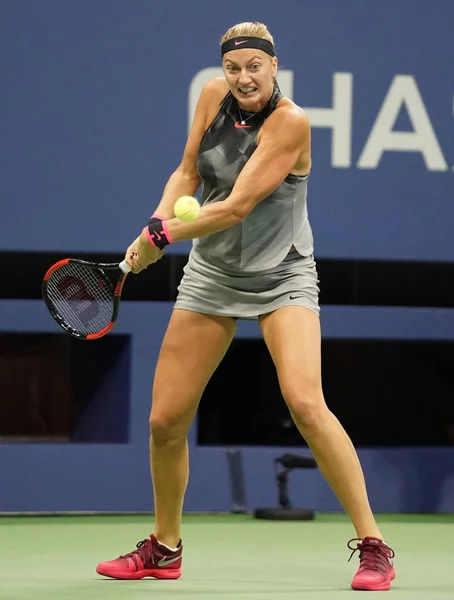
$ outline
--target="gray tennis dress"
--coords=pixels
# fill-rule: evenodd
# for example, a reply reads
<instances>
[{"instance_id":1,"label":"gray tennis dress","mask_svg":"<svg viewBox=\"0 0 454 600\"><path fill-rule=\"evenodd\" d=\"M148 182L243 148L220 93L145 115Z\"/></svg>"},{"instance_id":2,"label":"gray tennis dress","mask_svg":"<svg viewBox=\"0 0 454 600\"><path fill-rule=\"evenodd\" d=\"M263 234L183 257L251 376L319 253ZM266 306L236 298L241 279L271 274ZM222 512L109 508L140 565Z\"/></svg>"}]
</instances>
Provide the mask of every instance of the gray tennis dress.
<instances>
[{"instance_id":1,"label":"gray tennis dress","mask_svg":"<svg viewBox=\"0 0 454 600\"><path fill-rule=\"evenodd\" d=\"M307 212L307 176L298 176L290 174L276 190L258 204L241 223L223 231L195 239L178 291L175 307L201 313L247 319L252 319L285 306L304 306L319 315L318 293L318 278L313 253L313 239ZM240 172L257 147L257 135L263 123L275 108L282 95L277 85L266 107L256 113L241 112L247 126L240 126L238 106L235 98L229 93L222 102L218 113L202 139L199 151L197 166L203 183L202 204L206 205L225 200L230 193Z\"/></svg>"}]
</instances>

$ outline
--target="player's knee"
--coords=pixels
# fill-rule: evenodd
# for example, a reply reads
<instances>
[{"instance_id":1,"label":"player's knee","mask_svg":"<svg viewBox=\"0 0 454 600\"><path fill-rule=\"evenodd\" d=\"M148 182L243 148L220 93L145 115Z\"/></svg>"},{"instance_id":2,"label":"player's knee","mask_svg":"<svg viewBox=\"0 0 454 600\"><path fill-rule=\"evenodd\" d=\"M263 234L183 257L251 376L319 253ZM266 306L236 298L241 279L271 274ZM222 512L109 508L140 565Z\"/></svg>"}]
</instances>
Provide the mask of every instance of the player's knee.
<instances>
[{"instance_id":1,"label":"player's knee","mask_svg":"<svg viewBox=\"0 0 454 600\"><path fill-rule=\"evenodd\" d=\"M174 418L161 414L152 412L149 421L150 433L152 441L155 446L160 446L172 444L177 444L185 441L187 433L186 429Z\"/></svg>"},{"instance_id":2,"label":"player's knee","mask_svg":"<svg viewBox=\"0 0 454 600\"><path fill-rule=\"evenodd\" d=\"M298 387L293 387L290 389L283 389L283 394L287 404L297 425L301 427L312 428L317 428L320 424L327 409L323 396L321 385L315 384Z\"/></svg>"}]
</instances>

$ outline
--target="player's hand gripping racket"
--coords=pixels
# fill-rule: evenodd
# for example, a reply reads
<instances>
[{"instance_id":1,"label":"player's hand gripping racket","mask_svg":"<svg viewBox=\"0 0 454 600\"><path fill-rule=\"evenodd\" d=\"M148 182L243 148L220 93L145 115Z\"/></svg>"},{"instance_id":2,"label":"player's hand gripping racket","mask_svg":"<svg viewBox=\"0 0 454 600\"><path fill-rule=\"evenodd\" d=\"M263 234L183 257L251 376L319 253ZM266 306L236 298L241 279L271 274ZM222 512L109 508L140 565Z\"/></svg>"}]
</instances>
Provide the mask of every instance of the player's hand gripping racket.
<instances>
[{"instance_id":1,"label":"player's hand gripping racket","mask_svg":"<svg viewBox=\"0 0 454 600\"><path fill-rule=\"evenodd\" d=\"M105 335L113 328L118 316L121 295L124 282L131 268L125 261L119 263L94 263L77 259L68 258L59 261L50 267L46 273L42 285L42 292L43 298L50 313L59 325L67 332L78 339L91 340L99 338ZM104 272L108 271L111 277Z\"/></svg>"}]
</instances>

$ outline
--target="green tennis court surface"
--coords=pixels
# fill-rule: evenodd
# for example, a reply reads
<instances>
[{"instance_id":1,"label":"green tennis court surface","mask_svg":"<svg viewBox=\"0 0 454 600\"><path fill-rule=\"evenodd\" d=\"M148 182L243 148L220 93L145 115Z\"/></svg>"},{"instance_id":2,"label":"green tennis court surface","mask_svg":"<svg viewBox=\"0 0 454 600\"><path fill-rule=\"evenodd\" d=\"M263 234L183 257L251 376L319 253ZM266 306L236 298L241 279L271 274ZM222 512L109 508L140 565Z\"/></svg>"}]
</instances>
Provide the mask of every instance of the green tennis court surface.
<instances>
[{"instance_id":1,"label":"green tennis court surface","mask_svg":"<svg viewBox=\"0 0 454 600\"><path fill-rule=\"evenodd\" d=\"M188 515L184 517L183 540L185 547L182 578L175 581L160 581L148 579L137 581L118 581L102 578L94 572L98 562L111 559L134 549L135 543L148 535L153 529L152 517L136 516L0 517L0 599L5 600L78 600L84 598L91 600L136 600L161 598L168 600L187 598L212 600L273 599L277 600L316 599L322 600L355 598L366 592L355 592L348 586L358 563L357 554L347 563L350 552L345 543L354 536L351 525L343 515L319 514L315 521L294 523L259 521L245 515ZM379 515L378 520L387 541L396 551L397 576L392 591L381 593L402 600L454 599L454 515Z\"/></svg>"}]
</instances>

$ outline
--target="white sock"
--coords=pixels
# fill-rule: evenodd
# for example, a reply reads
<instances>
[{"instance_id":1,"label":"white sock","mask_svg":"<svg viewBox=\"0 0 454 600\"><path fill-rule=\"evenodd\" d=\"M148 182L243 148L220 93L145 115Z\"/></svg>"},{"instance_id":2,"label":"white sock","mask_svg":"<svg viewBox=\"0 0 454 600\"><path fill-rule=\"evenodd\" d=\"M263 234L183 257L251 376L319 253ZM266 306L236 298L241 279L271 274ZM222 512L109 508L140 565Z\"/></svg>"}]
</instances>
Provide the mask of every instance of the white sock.
<instances>
[{"instance_id":1,"label":"white sock","mask_svg":"<svg viewBox=\"0 0 454 600\"><path fill-rule=\"evenodd\" d=\"M157 540L159 544L172 552L175 552L179 549L177 548L172 548L163 543L158 540Z\"/></svg>"}]
</instances>

